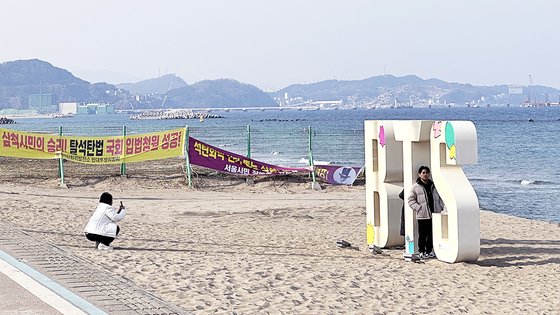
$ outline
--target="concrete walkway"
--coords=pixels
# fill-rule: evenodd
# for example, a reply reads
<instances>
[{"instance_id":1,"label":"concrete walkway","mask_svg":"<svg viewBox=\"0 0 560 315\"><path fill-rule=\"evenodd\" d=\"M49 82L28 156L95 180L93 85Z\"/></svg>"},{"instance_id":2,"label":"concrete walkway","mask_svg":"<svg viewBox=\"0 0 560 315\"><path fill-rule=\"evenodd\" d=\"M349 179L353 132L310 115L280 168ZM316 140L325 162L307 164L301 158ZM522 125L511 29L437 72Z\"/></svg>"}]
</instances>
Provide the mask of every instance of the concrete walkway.
<instances>
[{"instance_id":1,"label":"concrete walkway","mask_svg":"<svg viewBox=\"0 0 560 315\"><path fill-rule=\"evenodd\" d=\"M24 232L5 223L0 223L0 308L3 314L112 314L120 315L129 314L167 314L187 314L187 312L176 306L137 286L129 280L106 270L59 248L32 237Z\"/></svg>"},{"instance_id":2,"label":"concrete walkway","mask_svg":"<svg viewBox=\"0 0 560 315\"><path fill-rule=\"evenodd\" d=\"M7 276L0 272L0 308L3 314L43 314L47 315L62 314L44 302Z\"/></svg>"}]
</instances>

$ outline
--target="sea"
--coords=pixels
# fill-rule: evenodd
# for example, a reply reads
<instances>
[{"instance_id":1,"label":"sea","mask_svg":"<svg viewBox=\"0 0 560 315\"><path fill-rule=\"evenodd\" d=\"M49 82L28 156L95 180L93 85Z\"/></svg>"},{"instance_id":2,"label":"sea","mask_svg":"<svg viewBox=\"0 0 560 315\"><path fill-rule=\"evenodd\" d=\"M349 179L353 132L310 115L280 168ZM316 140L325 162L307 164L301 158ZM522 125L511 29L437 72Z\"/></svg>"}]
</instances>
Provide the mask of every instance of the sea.
<instances>
[{"instance_id":1,"label":"sea","mask_svg":"<svg viewBox=\"0 0 560 315\"><path fill-rule=\"evenodd\" d=\"M364 166L364 120L471 120L476 127L478 143L478 164L462 166L476 192L482 209L532 219L560 223L560 159L557 155L560 151L560 107L518 107L492 106L487 107L450 107L325 110L276 110L220 111L212 112L224 117L200 121L195 119L153 120L131 120L127 114L75 116L71 118L16 118L16 124L1 127L30 131L54 133L61 131L66 135L120 135L126 127L126 134L139 134L188 126L190 136L232 152L245 155L270 164L299 167L307 165L311 147L315 163L333 163L356 166Z\"/></svg>"}]
</instances>

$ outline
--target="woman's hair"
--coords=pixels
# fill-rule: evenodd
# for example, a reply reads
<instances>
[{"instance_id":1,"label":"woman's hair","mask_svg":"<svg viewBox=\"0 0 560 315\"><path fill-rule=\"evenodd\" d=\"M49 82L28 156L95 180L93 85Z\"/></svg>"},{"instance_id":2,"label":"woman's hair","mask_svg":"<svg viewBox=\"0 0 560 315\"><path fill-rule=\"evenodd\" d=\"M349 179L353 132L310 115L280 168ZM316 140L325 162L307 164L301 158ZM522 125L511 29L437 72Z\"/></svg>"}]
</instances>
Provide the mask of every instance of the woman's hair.
<instances>
[{"instance_id":1,"label":"woman's hair","mask_svg":"<svg viewBox=\"0 0 560 315\"><path fill-rule=\"evenodd\" d=\"M427 166L424 165L420 166L418 170L418 174L422 173L423 170L426 170L428 174L429 172L430 174L430 168Z\"/></svg>"},{"instance_id":2,"label":"woman's hair","mask_svg":"<svg viewBox=\"0 0 560 315\"><path fill-rule=\"evenodd\" d=\"M99 202L102 203L109 204L107 205L112 205L113 201L113 198L111 194L107 192L103 192L101 195Z\"/></svg>"}]
</instances>

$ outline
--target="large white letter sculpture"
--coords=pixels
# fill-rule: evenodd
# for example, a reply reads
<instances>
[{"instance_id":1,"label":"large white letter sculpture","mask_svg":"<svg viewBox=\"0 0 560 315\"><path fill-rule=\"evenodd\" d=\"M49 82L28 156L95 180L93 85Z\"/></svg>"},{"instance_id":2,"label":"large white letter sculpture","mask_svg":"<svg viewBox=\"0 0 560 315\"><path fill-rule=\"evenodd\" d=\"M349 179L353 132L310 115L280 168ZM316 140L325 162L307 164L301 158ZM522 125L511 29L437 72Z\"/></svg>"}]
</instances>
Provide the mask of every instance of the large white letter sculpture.
<instances>
[{"instance_id":1,"label":"large white letter sculpture","mask_svg":"<svg viewBox=\"0 0 560 315\"><path fill-rule=\"evenodd\" d=\"M380 121L366 121L364 126L365 130L366 174L366 192L367 228L367 242L369 246L373 244L380 247L398 246L403 244L403 237L399 234L402 203L398 196L402 189L403 183L403 156L402 145L395 141L393 124Z\"/></svg>"},{"instance_id":2,"label":"large white letter sculpture","mask_svg":"<svg viewBox=\"0 0 560 315\"><path fill-rule=\"evenodd\" d=\"M438 259L450 263L465 261L477 261L480 251L480 224L478 199L460 165L477 163L477 147L476 130L472 122L460 121L365 121L366 186L367 242L369 246L387 247L405 244L407 254L417 253L417 230L416 215L405 201L405 238L399 234L403 201L397 196L404 189L406 201L413 183L416 182L418 166L429 165L432 171L432 178L438 191L446 206L446 210L433 216L433 230L434 250Z\"/></svg>"}]
</instances>

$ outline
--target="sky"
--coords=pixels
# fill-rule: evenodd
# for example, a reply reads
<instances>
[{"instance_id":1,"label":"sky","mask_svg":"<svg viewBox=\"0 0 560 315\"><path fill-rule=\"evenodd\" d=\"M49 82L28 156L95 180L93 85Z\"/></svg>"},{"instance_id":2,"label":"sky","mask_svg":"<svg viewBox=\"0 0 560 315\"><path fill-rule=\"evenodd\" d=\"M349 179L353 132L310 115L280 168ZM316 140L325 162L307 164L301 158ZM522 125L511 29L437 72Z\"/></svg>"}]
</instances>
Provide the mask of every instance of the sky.
<instances>
[{"instance_id":1,"label":"sky","mask_svg":"<svg viewBox=\"0 0 560 315\"><path fill-rule=\"evenodd\" d=\"M2 0L0 26L0 62L28 59L39 59L66 70L87 81L112 83L135 82L170 73L178 75L190 84L207 79L231 78L267 90L277 90L296 83L308 83L331 79L344 80L358 80L389 73L396 76L416 75L424 79L437 78L445 81L481 85L514 84L529 85L529 74L534 84L560 88L560 2L548 0L517 1L513 0L412 0L408 1L348 0L196 0L56 0L42 1L20 0Z\"/></svg>"}]
</instances>

